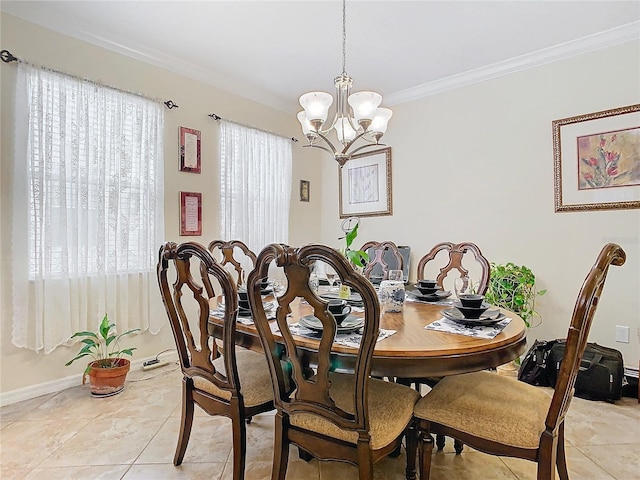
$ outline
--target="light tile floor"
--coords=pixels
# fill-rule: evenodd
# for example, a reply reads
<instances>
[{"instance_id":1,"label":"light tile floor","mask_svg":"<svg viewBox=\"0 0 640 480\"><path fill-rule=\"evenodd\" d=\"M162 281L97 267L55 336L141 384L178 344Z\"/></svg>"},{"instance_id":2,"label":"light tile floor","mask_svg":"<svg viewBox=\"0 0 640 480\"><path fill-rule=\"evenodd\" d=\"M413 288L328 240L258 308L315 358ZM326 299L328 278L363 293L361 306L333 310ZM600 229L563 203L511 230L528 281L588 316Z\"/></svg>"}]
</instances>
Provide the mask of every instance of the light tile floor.
<instances>
[{"instance_id":1,"label":"light tile floor","mask_svg":"<svg viewBox=\"0 0 640 480\"><path fill-rule=\"evenodd\" d=\"M209 416L197 408L192 434L183 464L177 468L172 463L180 419L181 384L179 371L164 366L165 371L131 372L125 390L117 396L99 399L90 397L88 387L74 387L61 392L3 407L0 416L0 478L7 480L21 479L126 480L150 479L231 480L231 434L229 420ZM567 450L569 471L572 480L640 480L640 407L635 399L623 398L614 405L574 398L566 422ZM432 480L450 480L535 479L535 464L521 460L486 455L467 447L460 456L453 453L452 442L449 438L444 452L433 453ZM246 480L268 479L270 475L273 437L273 417L268 413L254 418L248 429ZM287 479L320 480L357 479L357 468L338 462L305 462L299 459L296 448L291 448ZM375 465L375 479L404 479L405 453L398 458L387 458Z\"/></svg>"}]
</instances>

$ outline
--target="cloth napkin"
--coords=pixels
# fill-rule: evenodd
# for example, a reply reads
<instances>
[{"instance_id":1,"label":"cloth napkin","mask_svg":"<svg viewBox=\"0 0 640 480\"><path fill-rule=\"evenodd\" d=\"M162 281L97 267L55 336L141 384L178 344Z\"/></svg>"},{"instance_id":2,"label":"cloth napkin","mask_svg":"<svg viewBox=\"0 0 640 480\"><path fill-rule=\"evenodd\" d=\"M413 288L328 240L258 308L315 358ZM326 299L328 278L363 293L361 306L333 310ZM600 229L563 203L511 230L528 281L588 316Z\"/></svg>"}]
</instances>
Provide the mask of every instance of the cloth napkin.
<instances>
[{"instance_id":1,"label":"cloth napkin","mask_svg":"<svg viewBox=\"0 0 640 480\"><path fill-rule=\"evenodd\" d=\"M467 326L443 317L439 320L432 323L424 327L425 329L438 331L486 339L494 339L510 322L512 318L507 318L493 325L487 326Z\"/></svg>"}]
</instances>

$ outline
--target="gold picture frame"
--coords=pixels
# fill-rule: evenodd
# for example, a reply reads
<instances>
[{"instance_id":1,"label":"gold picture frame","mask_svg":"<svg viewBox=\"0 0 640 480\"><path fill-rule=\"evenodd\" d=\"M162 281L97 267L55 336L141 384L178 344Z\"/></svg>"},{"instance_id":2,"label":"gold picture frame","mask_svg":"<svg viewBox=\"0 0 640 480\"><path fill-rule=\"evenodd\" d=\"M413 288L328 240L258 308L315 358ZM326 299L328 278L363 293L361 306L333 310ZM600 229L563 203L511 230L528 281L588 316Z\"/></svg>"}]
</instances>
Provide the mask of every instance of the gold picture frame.
<instances>
[{"instance_id":1,"label":"gold picture frame","mask_svg":"<svg viewBox=\"0 0 640 480\"><path fill-rule=\"evenodd\" d=\"M352 156L339 171L339 196L340 218L347 218L352 216L365 217L392 215L392 197L391 146L380 149Z\"/></svg>"},{"instance_id":2,"label":"gold picture frame","mask_svg":"<svg viewBox=\"0 0 640 480\"><path fill-rule=\"evenodd\" d=\"M552 122L554 159L554 200L555 212L578 211L585 211L640 208L640 103L628 106L561 119Z\"/></svg>"},{"instance_id":3,"label":"gold picture frame","mask_svg":"<svg viewBox=\"0 0 640 480\"><path fill-rule=\"evenodd\" d=\"M309 202L310 200L310 181L304 180L300 180L300 201L305 202Z\"/></svg>"}]
</instances>

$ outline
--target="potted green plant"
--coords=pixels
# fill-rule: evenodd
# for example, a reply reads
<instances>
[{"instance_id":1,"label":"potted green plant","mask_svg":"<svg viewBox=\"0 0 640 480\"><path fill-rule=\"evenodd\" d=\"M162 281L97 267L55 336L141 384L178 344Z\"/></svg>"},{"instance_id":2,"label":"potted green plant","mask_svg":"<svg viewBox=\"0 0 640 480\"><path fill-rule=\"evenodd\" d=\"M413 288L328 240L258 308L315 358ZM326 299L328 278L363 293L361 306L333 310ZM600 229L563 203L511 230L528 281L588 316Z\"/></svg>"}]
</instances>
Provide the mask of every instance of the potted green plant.
<instances>
[{"instance_id":1,"label":"potted green plant","mask_svg":"<svg viewBox=\"0 0 640 480\"><path fill-rule=\"evenodd\" d=\"M355 266L363 268L365 267L366 263L369 259L368 255L365 251L359 250L352 250L350 247L357 236L359 224L359 219L356 219L355 226L349 230L344 228L348 225L347 221L343 222L343 228L345 232L345 242L346 246L343 253L348 260Z\"/></svg>"},{"instance_id":2,"label":"potted green plant","mask_svg":"<svg viewBox=\"0 0 640 480\"><path fill-rule=\"evenodd\" d=\"M546 294L546 290L536 290L536 278L532 271L526 266L519 266L510 262L505 264L490 263L491 273L488 288L485 296L488 303L505 308L519 315L525 322L526 326L530 328L539 325L541 318L539 314L535 309L535 303L536 297ZM533 324L536 317L540 320L537 324Z\"/></svg>"},{"instance_id":3,"label":"potted green plant","mask_svg":"<svg viewBox=\"0 0 640 480\"><path fill-rule=\"evenodd\" d=\"M85 384L87 375L90 377L91 393L94 396L108 396L120 393L123 389L126 376L130 368L130 361L121 356L126 355L132 356L133 348L119 349L119 341L122 337L139 331L139 329L133 329L120 334L115 334L115 324L109 322L107 313L101 322L97 333L86 331L77 332L70 338L84 337L81 342L83 346L78 354L64 365L68 366L78 359L89 356L93 359L87 366L83 374L83 384Z\"/></svg>"},{"instance_id":4,"label":"potted green plant","mask_svg":"<svg viewBox=\"0 0 640 480\"><path fill-rule=\"evenodd\" d=\"M490 263L491 272L489 283L485 297L488 303L505 308L519 315L524 321L528 329L541 324L541 317L535 309L535 303L536 297L546 294L546 290L536 290L536 278L532 271L524 265L519 266L511 262L504 264ZM503 375L517 377L521 359L517 358L514 361L497 367L498 373ZM536 316L540 321L533 323Z\"/></svg>"}]
</instances>

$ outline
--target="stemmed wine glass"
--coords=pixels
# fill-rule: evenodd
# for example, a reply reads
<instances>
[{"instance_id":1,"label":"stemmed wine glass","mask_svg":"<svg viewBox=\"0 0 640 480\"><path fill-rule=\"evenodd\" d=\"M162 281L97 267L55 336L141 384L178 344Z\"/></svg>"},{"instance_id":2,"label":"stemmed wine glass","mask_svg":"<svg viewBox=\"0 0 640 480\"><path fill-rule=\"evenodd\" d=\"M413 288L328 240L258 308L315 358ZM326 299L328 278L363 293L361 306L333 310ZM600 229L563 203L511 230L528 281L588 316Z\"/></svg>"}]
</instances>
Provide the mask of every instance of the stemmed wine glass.
<instances>
[{"instance_id":1,"label":"stemmed wine glass","mask_svg":"<svg viewBox=\"0 0 640 480\"><path fill-rule=\"evenodd\" d=\"M454 287L457 299L463 295L474 294L474 287L471 278L467 276L462 276L464 277L455 278L454 283Z\"/></svg>"},{"instance_id":2,"label":"stemmed wine glass","mask_svg":"<svg viewBox=\"0 0 640 480\"><path fill-rule=\"evenodd\" d=\"M325 268L325 274L330 286L330 290L332 290L335 283L336 277L337 275L333 267L326 265Z\"/></svg>"}]
</instances>

